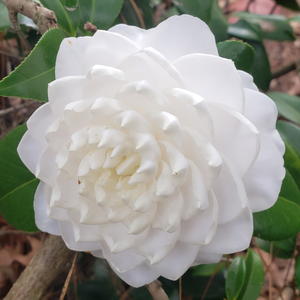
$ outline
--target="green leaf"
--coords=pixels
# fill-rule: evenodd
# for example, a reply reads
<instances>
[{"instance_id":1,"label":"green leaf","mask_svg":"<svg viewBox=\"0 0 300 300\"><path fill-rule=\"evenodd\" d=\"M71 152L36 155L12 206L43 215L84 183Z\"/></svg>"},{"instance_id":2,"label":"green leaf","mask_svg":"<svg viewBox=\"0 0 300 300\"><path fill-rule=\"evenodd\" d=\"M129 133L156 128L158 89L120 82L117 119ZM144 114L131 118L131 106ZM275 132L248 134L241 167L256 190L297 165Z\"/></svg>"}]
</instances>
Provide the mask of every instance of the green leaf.
<instances>
[{"instance_id":1,"label":"green leaf","mask_svg":"<svg viewBox=\"0 0 300 300\"><path fill-rule=\"evenodd\" d=\"M237 256L232 262L228 270L226 282L225 286L226 290L227 299L230 300L238 300L241 298L238 298L243 286L245 280L246 274L246 264L244 259L243 256Z\"/></svg>"},{"instance_id":2,"label":"green leaf","mask_svg":"<svg viewBox=\"0 0 300 300\"><path fill-rule=\"evenodd\" d=\"M270 70L270 65L267 53L263 44L258 42L245 40L245 42L249 43L254 49L255 53L254 62L252 70L252 75L254 79L254 83L262 90L266 92L269 88L270 83L272 79L271 68Z\"/></svg>"},{"instance_id":3,"label":"green leaf","mask_svg":"<svg viewBox=\"0 0 300 300\"><path fill-rule=\"evenodd\" d=\"M262 261L260 257L256 252L249 248L247 253L246 262L246 272L244 284L242 290L241 289L239 300L256 300L260 293L264 282L264 269Z\"/></svg>"},{"instance_id":4,"label":"green leaf","mask_svg":"<svg viewBox=\"0 0 300 300\"><path fill-rule=\"evenodd\" d=\"M178 1L173 1L179 12L189 14L197 17L204 21L208 25L215 36L217 42L223 41L227 39L227 31L228 23L218 4L218 0L176 0Z\"/></svg>"},{"instance_id":5,"label":"green leaf","mask_svg":"<svg viewBox=\"0 0 300 300\"><path fill-rule=\"evenodd\" d=\"M255 84L263 91L267 91L269 87L270 81L272 80L272 76L269 63L268 56L266 52L265 48L262 42L262 38L260 34L255 27L248 22L244 20L239 20L237 23L230 25L228 29L228 33L230 36L238 38L251 45L254 49L255 53L254 62L252 70L252 74L254 79Z\"/></svg>"},{"instance_id":6,"label":"green leaf","mask_svg":"<svg viewBox=\"0 0 300 300\"><path fill-rule=\"evenodd\" d=\"M286 150L285 151L284 158L285 164L285 168L289 171L298 187L300 190L300 158L298 153L294 150L292 146L287 143L285 143Z\"/></svg>"},{"instance_id":7,"label":"green leaf","mask_svg":"<svg viewBox=\"0 0 300 300\"><path fill-rule=\"evenodd\" d=\"M267 94L273 101L274 101L276 105L280 115L281 115L285 118L294 122L300 125L300 97L292 96L288 94L279 92L271 92Z\"/></svg>"},{"instance_id":8,"label":"green leaf","mask_svg":"<svg viewBox=\"0 0 300 300\"><path fill-rule=\"evenodd\" d=\"M279 132L281 137L285 143L286 147L286 150L284 155L285 167L290 173L295 181L300 190L300 129L297 125L284 121L277 121L277 129Z\"/></svg>"},{"instance_id":9,"label":"green leaf","mask_svg":"<svg viewBox=\"0 0 300 300\"><path fill-rule=\"evenodd\" d=\"M233 24L229 25L228 29L227 31L230 36L238 38L238 39L247 40L258 42L262 42L262 38L259 32L248 22L244 20L239 20L239 21Z\"/></svg>"},{"instance_id":10,"label":"green leaf","mask_svg":"<svg viewBox=\"0 0 300 300\"><path fill-rule=\"evenodd\" d=\"M276 3L280 5L295 11L300 11L300 8L296 0L275 0Z\"/></svg>"},{"instance_id":11,"label":"green leaf","mask_svg":"<svg viewBox=\"0 0 300 300\"><path fill-rule=\"evenodd\" d=\"M259 212L253 214L254 220L254 235L262 239L272 241L279 241L295 236L300 230L300 192L294 180L287 170L285 177L283 181L282 188L277 201L272 207L267 210Z\"/></svg>"},{"instance_id":12,"label":"green leaf","mask_svg":"<svg viewBox=\"0 0 300 300\"><path fill-rule=\"evenodd\" d=\"M233 15L239 19L248 21L252 25L256 26L257 30L262 38L266 39L282 41L295 41L295 36L293 30L287 18L281 15L264 15L256 14L245 12L238 12Z\"/></svg>"},{"instance_id":13,"label":"green leaf","mask_svg":"<svg viewBox=\"0 0 300 300\"><path fill-rule=\"evenodd\" d=\"M300 157L300 127L291 123L284 121L278 121L276 127L280 134L280 135L284 142L289 144L296 152Z\"/></svg>"},{"instance_id":14,"label":"green leaf","mask_svg":"<svg viewBox=\"0 0 300 300\"><path fill-rule=\"evenodd\" d=\"M284 259L288 259L292 258L294 251L295 247L296 237L291 237L291 238L281 241L274 242L266 241L263 240L258 238L255 238L257 246L264 251L268 253L271 253L271 248L272 250L272 256Z\"/></svg>"},{"instance_id":15,"label":"green leaf","mask_svg":"<svg viewBox=\"0 0 300 300\"><path fill-rule=\"evenodd\" d=\"M226 41L217 44L218 51L220 56L226 58L233 60L234 63L237 69L242 70L246 72L251 73L251 71L253 66L255 53L254 50L249 44L237 41Z\"/></svg>"},{"instance_id":16,"label":"green leaf","mask_svg":"<svg viewBox=\"0 0 300 300\"><path fill-rule=\"evenodd\" d=\"M78 6L78 0L40 0L40 1L43 5L44 6L55 12L57 18L58 24L69 36L76 36L76 33L79 25L80 19L80 10Z\"/></svg>"},{"instance_id":17,"label":"green leaf","mask_svg":"<svg viewBox=\"0 0 300 300\"><path fill-rule=\"evenodd\" d=\"M4 218L15 228L26 231L36 231L38 230L35 224L34 218L33 201L35 191L39 182L21 161L16 150L20 140L27 129L25 125L21 125L14 130L1 140L0 141L0 170L1 168L0 179L1 183L0 188L0 211Z\"/></svg>"},{"instance_id":18,"label":"green leaf","mask_svg":"<svg viewBox=\"0 0 300 300\"><path fill-rule=\"evenodd\" d=\"M108 29L109 27L114 21L117 17L120 11L123 4L123 0L79 0L79 5L81 10L81 14L79 27L81 32L85 35L92 35L92 33L88 31L84 30L84 26L87 21L91 22L94 25L99 29Z\"/></svg>"},{"instance_id":19,"label":"green leaf","mask_svg":"<svg viewBox=\"0 0 300 300\"><path fill-rule=\"evenodd\" d=\"M48 101L47 91L49 83L55 79L55 74L54 70L55 66L56 56L61 42L65 36L62 30L55 28L47 31L43 36L28 57L12 72L0 82L0 95L7 96L12 96L36 100L44 102Z\"/></svg>"}]
</instances>

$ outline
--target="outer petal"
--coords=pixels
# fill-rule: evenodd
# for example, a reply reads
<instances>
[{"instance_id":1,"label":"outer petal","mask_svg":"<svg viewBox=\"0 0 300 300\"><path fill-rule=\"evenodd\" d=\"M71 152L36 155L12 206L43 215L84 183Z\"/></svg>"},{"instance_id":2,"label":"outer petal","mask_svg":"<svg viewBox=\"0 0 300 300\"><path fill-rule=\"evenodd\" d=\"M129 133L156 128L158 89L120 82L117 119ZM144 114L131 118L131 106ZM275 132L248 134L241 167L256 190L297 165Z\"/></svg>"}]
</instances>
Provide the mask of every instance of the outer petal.
<instances>
[{"instance_id":1,"label":"outer petal","mask_svg":"<svg viewBox=\"0 0 300 300\"><path fill-rule=\"evenodd\" d=\"M46 148L48 144L46 140L45 135L46 130L49 126L55 119L55 117L48 102L37 109L27 122L27 126L30 133L33 138L41 147Z\"/></svg>"},{"instance_id":2,"label":"outer petal","mask_svg":"<svg viewBox=\"0 0 300 300\"><path fill-rule=\"evenodd\" d=\"M247 88L245 90L245 110L244 114L257 128L261 133L271 138L272 140L278 148L281 154L283 154L285 150L285 147L283 142L275 128L278 112L275 103L268 97L264 94Z\"/></svg>"},{"instance_id":3,"label":"outer petal","mask_svg":"<svg viewBox=\"0 0 300 300\"><path fill-rule=\"evenodd\" d=\"M226 254L233 253L245 250L249 246L251 239L253 231L253 225L252 212L248 206L237 218L227 223L218 226L216 233L212 241L209 245L204 246L200 246L199 250L206 253L219 254Z\"/></svg>"},{"instance_id":4,"label":"outer petal","mask_svg":"<svg viewBox=\"0 0 300 300\"><path fill-rule=\"evenodd\" d=\"M162 276L172 280L176 280L185 273L185 272L191 265L195 259L198 252L199 246L191 245L185 243L177 242L177 243L172 250L163 260L156 264L152 265L152 269L158 273Z\"/></svg>"},{"instance_id":5,"label":"outer petal","mask_svg":"<svg viewBox=\"0 0 300 300\"><path fill-rule=\"evenodd\" d=\"M239 70L238 71L239 75L242 81L244 88L252 89L253 90L258 91L258 89L256 85L255 85L253 81L253 77L249 74L243 71Z\"/></svg>"},{"instance_id":6,"label":"outer petal","mask_svg":"<svg viewBox=\"0 0 300 300\"><path fill-rule=\"evenodd\" d=\"M150 268L147 264L142 264L136 268L127 272L121 273L119 272L111 265L112 268L122 280L133 287L139 287L150 283L160 276L161 275Z\"/></svg>"},{"instance_id":7,"label":"outer petal","mask_svg":"<svg viewBox=\"0 0 300 300\"><path fill-rule=\"evenodd\" d=\"M116 67L122 59L135 52L140 49L137 45L127 38L121 35L116 33L99 30L94 35L86 50L83 63L84 69L84 74L87 74L91 67L95 65L103 65L107 66Z\"/></svg>"},{"instance_id":8,"label":"outer petal","mask_svg":"<svg viewBox=\"0 0 300 300\"><path fill-rule=\"evenodd\" d=\"M149 46L154 48L164 55L164 56L172 62L182 56L194 53L200 53L218 55L214 36L206 24L199 19L188 15L183 15L181 16L174 16L159 24L154 30L150 30L145 33L145 37L141 40L140 45L141 49Z\"/></svg>"},{"instance_id":9,"label":"outer petal","mask_svg":"<svg viewBox=\"0 0 300 300\"><path fill-rule=\"evenodd\" d=\"M245 186L247 195L253 212L256 212L267 209L273 205L277 199L281 187L281 183L285 175L285 170L283 166L283 160L282 155L272 141L261 134L261 149L258 158L248 173L242 178Z\"/></svg>"},{"instance_id":10,"label":"outer petal","mask_svg":"<svg viewBox=\"0 0 300 300\"><path fill-rule=\"evenodd\" d=\"M142 40L146 33L147 32L151 31L152 30L147 30L134 26L130 26L123 24L118 24L108 30L107 31L117 33L127 38L136 44L139 45L141 40Z\"/></svg>"},{"instance_id":11,"label":"outer petal","mask_svg":"<svg viewBox=\"0 0 300 300\"><path fill-rule=\"evenodd\" d=\"M201 54L191 54L180 58L173 62L174 65L180 73L183 79L183 81L187 89L201 96L207 101L217 102L230 107L242 113L244 109L244 93L241 79L232 61L217 56Z\"/></svg>"},{"instance_id":12,"label":"outer petal","mask_svg":"<svg viewBox=\"0 0 300 300\"><path fill-rule=\"evenodd\" d=\"M46 213L48 205L46 201L44 190L45 184L41 182L38 187L35 194L34 201L35 221L38 228L42 231L47 232L54 235L60 235L59 222L56 220L48 217Z\"/></svg>"},{"instance_id":13,"label":"outer petal","mask_svg":"<svg viewBox=\"0 0 300 300\"><path fill-rule=\"evenodd\" d=\"M86 50L88 43L91 41L92 37L82 37L76 38L73 37L69 38L65 38L62 42L59 49L56 60L55 75L56 79L68 76L74 76L83 74L83 64L84 54Z\"/></svg>"},{"instance_id":14,"label":"outer petal","mask_svg":"<svg viewBox=\"0 0 300 300\"><path fill-rule=\"evenodd\" d=\"M32 137L29 131L27 131L23 136L18 146L17 151L21 159L28 169L34 174L36 173L36 168L38 161L39 157L44 149L39 145L38 145Z\"/></svg>"},{"instance_id":15,"label":"outer petal","mask_svg":"<svg viewBox=\"0 0 300 300\"><path fill-rule=\"evenodd\" d=\"M193 264L193 266L201 264L207 264L216 263L220 261L222 257L222 254L219 254L207 253L199 251L197 255Z\"/></svg>"}]
</instances>

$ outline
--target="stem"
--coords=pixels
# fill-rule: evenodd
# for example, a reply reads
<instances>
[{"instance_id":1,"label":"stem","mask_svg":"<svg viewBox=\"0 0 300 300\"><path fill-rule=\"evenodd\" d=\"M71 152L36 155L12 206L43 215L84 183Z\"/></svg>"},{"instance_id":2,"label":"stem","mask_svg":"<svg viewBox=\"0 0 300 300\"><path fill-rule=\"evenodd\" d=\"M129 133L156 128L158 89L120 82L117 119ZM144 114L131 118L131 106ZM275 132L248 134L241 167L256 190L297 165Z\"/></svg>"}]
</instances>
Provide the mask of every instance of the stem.
<instances>
[{"instance_id":1,"label":"stem","mask_svg":"<svg viewBox=\"0 0 300 300\"><path fill-rule=\"evenodd\" d=\"M46 239L40 250L23 272L19 278L14 284L10 291L4 299L5 300L37 300L41 299L46 290L61 271L71 260L75 253L67 248L61 237L50 235Z\"/></svg>"},{"instance_id":2,"label":"stem","mask_svg":"<svg viewBox=\"0 0 300 300\"><path fill-rule=\"evenodd\" d=\"M162 285L160 281L156 279L157 280L155 280L149 284L147 284L145 285L147 289L148 289L150 293L153 298L153 300L169 300L168 296L167 295L164 290L163 291ZM5 298L4 300L6 300Z\"/></svg>"}]
</instances>

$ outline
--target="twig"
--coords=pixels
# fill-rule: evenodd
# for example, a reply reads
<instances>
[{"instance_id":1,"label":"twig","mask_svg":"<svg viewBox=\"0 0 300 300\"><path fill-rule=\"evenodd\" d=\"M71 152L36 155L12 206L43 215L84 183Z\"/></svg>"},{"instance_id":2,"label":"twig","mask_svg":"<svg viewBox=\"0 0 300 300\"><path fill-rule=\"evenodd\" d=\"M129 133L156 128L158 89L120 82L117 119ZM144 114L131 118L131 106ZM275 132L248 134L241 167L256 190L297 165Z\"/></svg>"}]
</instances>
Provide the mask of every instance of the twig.
<instances>
[{"instance_id":1,"label":"twig","mask_svg":"<svg viewBox=\"0 0 300 300\"><path fill-rule=\"evenodd\" d=\"M250 7L251 3L255 1L256 0L249 0L249 2L248 2L246 7L245 10L246 11L248 12Z\"/></svg>"},{"instance_id":2,"label":"twig","mask_svg":"<svg viewBox=\"0 0 300 300\"><path fill-rule=\"evenodd\" d=\"M202 295L201 300L204 300L207 293L211 285L214 278L217 273L220 266L222 262L223 261L219 261L219 262L215 268L214 271L209 280Z\"/></svg>"},{"instance_id":3,"label":"twig","mask_svg":"<svg viewBox=\"0 0 300 300\"><path fill-rule=\"evenodd\" d=\"M139 9L137 5L134 0L129 0L133 7L137 15L140 22L141 27L144 29L146 28L145 25L143 18Z\"/></svg>"},{"instance_id":4,"label":"twig","mask_svg":"<svg viewBox=\"0 0 300 300\"><path fill-rule=\"evenodd\" d=\"M11 22L15 19L17 14L20 13L30 18L39 28L40 33L43 34L50 28L58 27L57 23L57 19L54 12L44 7L42 7L37 3L31 0L0 0L6 5L10 15ZM15 26L12 22L12 28L18 31L19 25L17 29L13 27Z\"/></svg>"},{"instance_id":5,"label":"twig","mask_svg":"<svg viewBox=\"0 0 300 300\"><path fill-rule=\"evenodd\" d=\"M84 29L93 33L95 33L97 31L97 27L91 23L90 22L86 22L84 26Z\"/></svg>"},{"instance_id":6,"label":"twig","mask_svg":"<svg viewBox=\"0 0 300 300\"><path fill-rule=\"evenodd\" d=\"M77 256L78 251L77 253L76 251L74 258L73 259L72 265L68 274L67 278L63 287L63 289L60 297L59 300L64 300L65 295L67 291L71 277L74 269Z\"/></svg>"},{"instance_id":7,"label":"twig","mask_svg":"<svg viewBox=\"0 0 300 300\"><path fill-rule=\"evenodd\" d=\"M20 61L24 60L25 57L19 56L19 55L8 52L1 50L0 49L0 54L10 57L16 58L20 60Z\"/></svg>"},{"instance_id":8,"label":"twig","mask_svg":"<svg viewBox=\"0 0 300 300\"><path fill-rule=\"evenodd\" d=\"M61 237L49 235L46 239L39 252L34 257L13 286L10 291L4 299L5 300L40 300L48 287L74 255L74 252L67 248Z\"/></svg>"},{"instance_id":9,"label":"twig","mask_svg":"<svg viewBox=\"0 0 300 300\"><path fill-rule=\"evenodd\" d=\"M169 300L169 299L167 295L164 290L163 291L162 285L160 281L156 279L157 280L155 280L149 284L144 285L146 286L146 287L149 291L154 300Z\"/></svg>"},{"instance_id":10,"label":"twig","mask_svg":"<svg viewBox=\"0 0 300 300\"><path fill-rule=\"evenodd\" d=\"M34 103L24 103L24 104L12 107L6 108L8 109L0 110L0 117L4 115L8 114L12 112L15 112L27 107L32 105Z\"/></svg>"},{"instance_id":11,"label":"twig","mask_svg":"<svg viewBox=\"0 0 300 300\"><path fill-rule=\"evenodd\" d=\"M274 12L277 6L277 2L276 4L275 2L269 14L272 15Z\"/></svg>"}]
</instances>

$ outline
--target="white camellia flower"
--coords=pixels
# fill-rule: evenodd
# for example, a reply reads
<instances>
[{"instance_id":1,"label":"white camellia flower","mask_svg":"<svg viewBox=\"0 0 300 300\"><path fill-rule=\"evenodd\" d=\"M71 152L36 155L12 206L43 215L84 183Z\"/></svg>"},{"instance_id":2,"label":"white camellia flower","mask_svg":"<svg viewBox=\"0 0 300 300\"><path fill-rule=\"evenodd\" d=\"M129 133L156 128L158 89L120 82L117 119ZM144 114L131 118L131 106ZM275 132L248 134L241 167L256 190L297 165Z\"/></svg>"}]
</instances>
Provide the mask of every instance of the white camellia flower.
<instances>
[{"instance_id":1,"label":"white camellia flower","mask_svg":"<svg viewBox=\"0 0 300 300\"><path fill-rule=\"evenodd\" d=\"M89 251L96 256L105 258L117 274L130 285L136 287L149 283L161 275L175 281L192 265L218 262L224 254L241 251L248 247L253 231L252 213L267 209L275 203L285 174L283 162L284 145L275 128L277 113L274 103L265 95L259 92L250 75L236 69L233 61L219 57L213 35L205 23L194 17L184 15L171 17L153 29L147 30L125 25L118 25L107 31L97 31L93 37L67 38L61 43L56 62L56 80L48 85L49 102L38 109L28 121L28 130L19 144L18 151L23 162L41 181L36 191L34 203L36 223L40 230L61 236L69 248L78 251Z\"/></svg>"}]
</instances>

